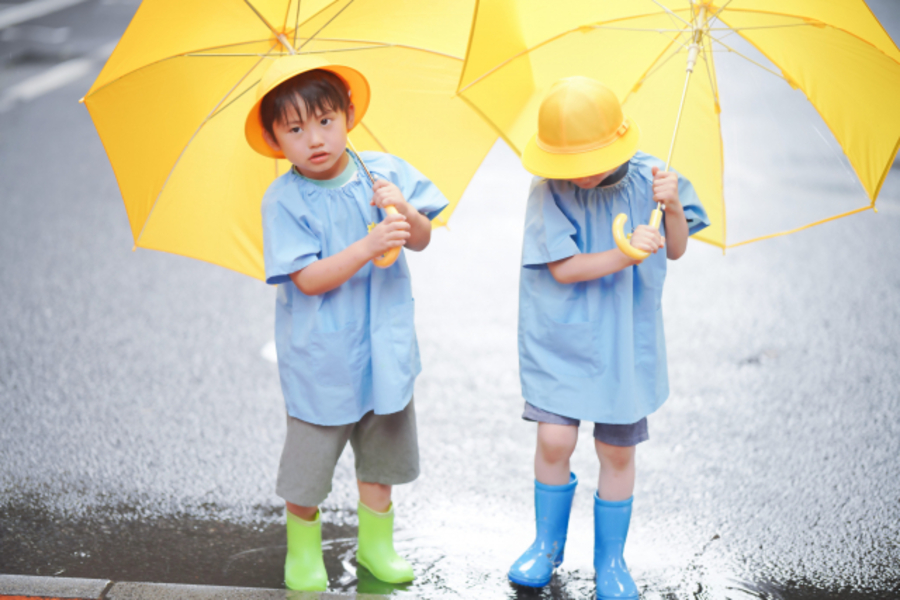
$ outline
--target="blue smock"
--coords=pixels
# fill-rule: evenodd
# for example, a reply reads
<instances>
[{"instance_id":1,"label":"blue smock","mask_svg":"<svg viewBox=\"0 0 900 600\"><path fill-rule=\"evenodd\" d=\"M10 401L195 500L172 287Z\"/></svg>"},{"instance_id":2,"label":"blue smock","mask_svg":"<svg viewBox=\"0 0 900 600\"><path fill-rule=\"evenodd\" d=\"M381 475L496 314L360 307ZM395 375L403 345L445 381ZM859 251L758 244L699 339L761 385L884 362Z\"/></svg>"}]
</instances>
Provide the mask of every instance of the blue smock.
<instances>
[{"instance_id":1,"label":"blue smock","mask_svg":"<svg viewBox=\"0 0 900 600\"><path fill-rule=\"evenodd\" d=\"M412 397L414 381L421 367L414 325L414 308L409 271L403 251L391 268L376 268L370 261L345 283L330 292L310 297L300 292L289 276L323 258L335 255L368 234L368 225L384 219L384 211L371 205L372 185L360 167L345 185L332 189L319 186L292 170L270 184L262 203L266 282L278 285L275 322L275 337L280 377L288 414L298 419L318 425L340 425L357 422L367 413L388 414L403 410ZM407 201L431 220L449 204L434 184L402 159L384 153L366 152L360 155L375 179L384 179L396 184Z\"/></svg>"},{"instance_id":2,"label":"blue smock","mask_svg":"<svg viewBox=\"0 0 900 600\"><path fill-rule=\"evenodd\" d=\"M616 248L611 231L614 218L621 212L629 216L626 228L647 223L656 204L653 200L651 166L665 167L664 162L639 151L629 162L627 174L615 184L584 190L565 180L534 179L527 204L520 287L518 342L523 398L540 409L571 418L611 424L633 424L656 410L666 399L669 393L661 303L667 261L664 248L636 265L598 279L565 285L555 280L546 264L582 253L597 253ZM689 180L679 176L679 194L691 235L709 225L709 220Z\"/></svg>"}]
</instances>

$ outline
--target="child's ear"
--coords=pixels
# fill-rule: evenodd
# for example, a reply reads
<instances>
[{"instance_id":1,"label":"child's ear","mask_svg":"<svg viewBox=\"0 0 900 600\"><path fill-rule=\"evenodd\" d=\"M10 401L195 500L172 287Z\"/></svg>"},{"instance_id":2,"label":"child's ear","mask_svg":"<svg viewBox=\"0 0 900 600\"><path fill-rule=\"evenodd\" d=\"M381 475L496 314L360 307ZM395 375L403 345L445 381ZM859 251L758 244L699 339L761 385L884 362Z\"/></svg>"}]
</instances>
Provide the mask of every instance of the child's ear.
<instances>
[{"instance_id":1,"label":"child's ear","mask_svg":"<svg viewBox=\"0 0 900 600\"><path fill-rule=\"evenodd\" d=\"M275 138L263 127L262 134L264 139L266 143L273 151L277 152L281 152L280 146Z\"/></svg>"},{"instance_id":2,"label":"child's ear","mask_svg":"<svg viewBox=\"0 0 900 600\"><path fill-rule=\"evenodd\" d=\"M355 122L355 107L351 102L348 106L346 113L347 128L348 132L353 126Z\"/></svg>"}]
</instances>

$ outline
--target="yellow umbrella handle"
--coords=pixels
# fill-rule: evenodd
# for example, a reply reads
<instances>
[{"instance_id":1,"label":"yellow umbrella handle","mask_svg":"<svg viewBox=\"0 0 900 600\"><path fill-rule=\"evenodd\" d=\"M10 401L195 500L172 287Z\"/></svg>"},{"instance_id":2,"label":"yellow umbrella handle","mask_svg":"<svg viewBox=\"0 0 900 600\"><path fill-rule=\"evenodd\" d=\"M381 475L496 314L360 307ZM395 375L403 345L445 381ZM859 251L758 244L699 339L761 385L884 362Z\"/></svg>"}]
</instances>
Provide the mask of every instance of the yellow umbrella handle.
<instances>
[{"instance_id":1,"label":"yellow umbrella handle","mask_svg":"<svg viewBox=\"0 0 900 600\"><path fill-rule=\"evenodd\" d=\"M650 256L648 252L636 248L631 245L629 240L624 233L624 226L628 218L626 214L621 213L616 216L614 221L612 230L614 239L617 246L622 252L631 258L637 260L643 260ZM662 212L658 207L652 212L649 224L653 228L658 229L662 218Z\"/></svg>"},{"instance_id":2,"label":"yellow umbrella handle","mask_svg":"<svg viewBox=\"0 0 900 600\"><path fill-rule=\"evenodd\" d=\"M373 263L380 268L386 268L391 266L398 258L402 247L397 246L379 257L373 259ZM388 215L395 214L399 214L397 210L392 206L388 206L385 210Z\"/></svg>"}]
</instances>

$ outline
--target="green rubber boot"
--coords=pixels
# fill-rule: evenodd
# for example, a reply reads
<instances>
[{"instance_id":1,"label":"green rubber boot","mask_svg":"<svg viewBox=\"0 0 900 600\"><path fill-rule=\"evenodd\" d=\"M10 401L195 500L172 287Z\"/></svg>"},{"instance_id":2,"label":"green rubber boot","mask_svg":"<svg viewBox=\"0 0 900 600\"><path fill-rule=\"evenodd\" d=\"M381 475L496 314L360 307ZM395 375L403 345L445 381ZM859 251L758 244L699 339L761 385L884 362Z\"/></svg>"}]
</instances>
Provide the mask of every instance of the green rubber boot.
<instances>
[{"instance_id":1,"label":"green rubber boot","mask_svg":"<svg viewBox=\"0 0 900 600\"><path fill-rule=\"evenodd\" d=\"M393 545L393 529L394 513L392 504L385 513L379 513L369 508L360 502L358 506L359 528L359 540L357 554L357 563L367 569L378 579L385 582L398 584L412 581L415 577L412 568L407 561L397 554Z\"/></svg>"},{"instance_id":2,"label":"green rubber boot","mask_svg":"<svg viewBox=\"0 0 900 600\"><path fill-rule=\"evenodd\" d=\"M317 511L314 521L307 521L287 511L287 553L285 563L285 586L291 590L314 591L323 591L327 589L328 580L322 554L320 513Z\"/></svg>"}]
</instances>

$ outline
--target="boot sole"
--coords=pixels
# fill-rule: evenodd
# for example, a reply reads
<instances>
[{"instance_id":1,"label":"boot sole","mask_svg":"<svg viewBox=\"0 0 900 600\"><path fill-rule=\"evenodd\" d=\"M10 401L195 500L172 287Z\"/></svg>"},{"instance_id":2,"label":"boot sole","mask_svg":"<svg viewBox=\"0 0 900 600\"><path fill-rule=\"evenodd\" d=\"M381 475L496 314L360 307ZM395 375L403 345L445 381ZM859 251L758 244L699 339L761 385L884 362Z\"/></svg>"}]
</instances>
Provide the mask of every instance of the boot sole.
<instances>
[{"instance_id":1,"label":"boot sole","mask_svg":"<svg viewBox=\"0 0 900 600\"><path fill-rule=\"evenodd\" d=\"M517 585L534 588L539 588L547 586L551 582L552 577L546 580L533 580L521 579L515 578L512 574L508 574L509 581Z\"/></svg>"}]
</instances>

